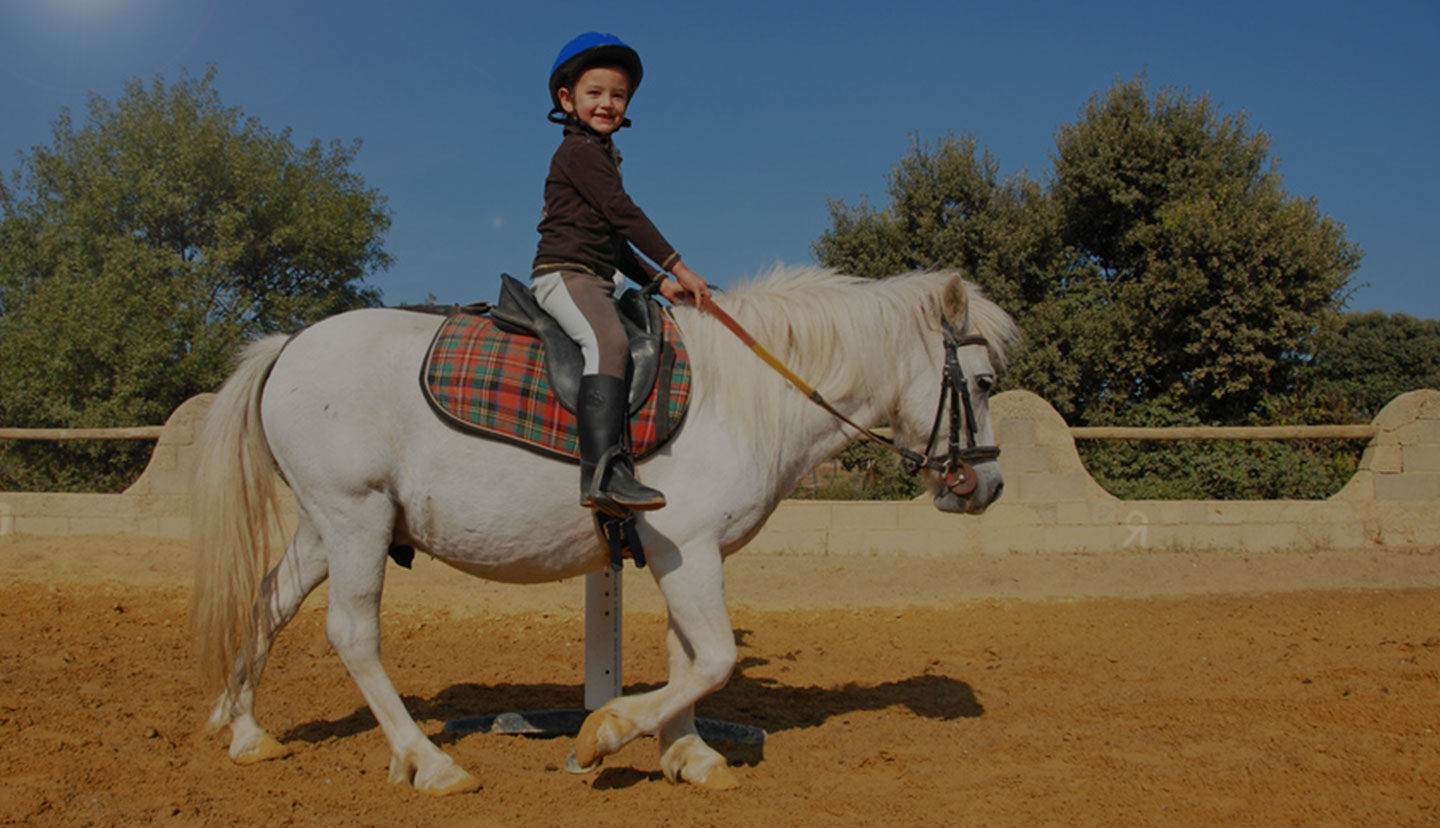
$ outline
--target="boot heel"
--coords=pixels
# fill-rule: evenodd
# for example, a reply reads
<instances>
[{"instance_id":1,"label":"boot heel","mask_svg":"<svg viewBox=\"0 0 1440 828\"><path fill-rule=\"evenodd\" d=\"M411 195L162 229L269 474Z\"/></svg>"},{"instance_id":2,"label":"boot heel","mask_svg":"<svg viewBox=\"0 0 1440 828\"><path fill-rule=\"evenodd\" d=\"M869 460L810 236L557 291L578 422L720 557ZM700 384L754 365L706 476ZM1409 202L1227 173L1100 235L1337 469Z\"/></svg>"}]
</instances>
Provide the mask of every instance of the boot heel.
<instances>
[{"instance_id":1,"label":"boot heel","mask_svg":"<svg viewBox=\"0 0 1440 828\"><path fill-rule=\"evenodd\" d=\"M637 511L648 511L661 508L667 504L663 493L640 482L634 477L633 460L616 446L606 453L597 464L596 487L600 490L594 494L594 499L616 505L622 509Z\"/></svg>"}]
</instances>

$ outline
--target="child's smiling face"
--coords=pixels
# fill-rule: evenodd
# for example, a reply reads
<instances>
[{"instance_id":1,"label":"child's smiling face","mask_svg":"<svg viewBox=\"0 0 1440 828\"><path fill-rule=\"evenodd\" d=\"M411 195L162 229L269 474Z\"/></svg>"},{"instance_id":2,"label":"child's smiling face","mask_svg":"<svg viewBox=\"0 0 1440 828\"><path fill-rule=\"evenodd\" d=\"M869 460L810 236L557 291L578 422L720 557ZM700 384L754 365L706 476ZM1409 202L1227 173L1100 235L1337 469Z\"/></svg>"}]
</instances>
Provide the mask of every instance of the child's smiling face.
<instances>
[{"instance_id":1,"label":"child's smiling face","mask_svg":"<svg viewBox=\"0 0 1440 828\"><path fill-rule=\"evenodd\" d=\"M562 87L558 91L558 98L565 112L573 116L600 135L612 135L624 121L629 97L629 79L625 72L616 67L604 66L595 66L584 71L571 88Z\"/></svg>"}]
</instances>

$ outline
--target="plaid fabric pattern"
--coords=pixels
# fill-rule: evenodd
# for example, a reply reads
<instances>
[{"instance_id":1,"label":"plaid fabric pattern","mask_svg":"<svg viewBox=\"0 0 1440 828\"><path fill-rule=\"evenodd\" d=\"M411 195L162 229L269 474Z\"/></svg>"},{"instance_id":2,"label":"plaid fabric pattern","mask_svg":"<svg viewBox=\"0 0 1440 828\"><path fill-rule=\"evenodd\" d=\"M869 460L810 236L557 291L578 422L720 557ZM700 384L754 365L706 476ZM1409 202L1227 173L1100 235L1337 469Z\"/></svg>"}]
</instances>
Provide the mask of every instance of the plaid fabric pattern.
<instances>
[{"instance_id":1,"label":"plaid fabric pattern","mask_svg":"<svg viewBox=\"0 0 1440 828\"><path fill-rule=\"evenodd\" d=\"M447 318L436 335L427 353L421 377L424 393L434 408L453 424L473 433L522 445L552 457L579 461L575 416L563 408L550 392L541 345L532 337L511 335L495 328L488 317L460 314ZM666 348L674 351L674 364L668 375L662 370L657 382L670 383L666 411L657 411L660 393L653 393L642 409L629 422L634 456L641 459L664 445L658 436L664 423L667 441L679 427L687 408L690 392L690 371L687 353L675 327L667 315L663 325Z\"/></svg>"}]
</instances>

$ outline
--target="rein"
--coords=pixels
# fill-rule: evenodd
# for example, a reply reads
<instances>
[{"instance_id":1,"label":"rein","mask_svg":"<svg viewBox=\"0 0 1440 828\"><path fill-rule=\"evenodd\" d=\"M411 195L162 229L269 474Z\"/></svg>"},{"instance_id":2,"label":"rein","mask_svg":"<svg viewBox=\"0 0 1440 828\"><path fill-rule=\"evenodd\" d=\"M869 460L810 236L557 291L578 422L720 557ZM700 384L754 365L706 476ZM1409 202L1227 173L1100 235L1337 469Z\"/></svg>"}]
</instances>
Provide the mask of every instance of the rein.
<instances>
[{"instance_id":1,"label":"rein","mask_svg":"<svg viewBox=\"0 0 1440 828\"><path fill-rule=\"evenodd\" d=\"M892 440L856 423L829 403L818 391L803 380L760 344L724 310L711 301L699 305L739 338L746 346L816 404L867 439L886 448L900 457L905 468L914 475L924 469L942 474L947 489L959 496L971 494L977 483L975 471L968 461L982 462L998 458L1001 450L996 446L976 446L977 433L968 385L958 359L958 348L977 345L988 346L988 341L979 334L962 335L948 320L942 320L945 352L945 364L940 394L932 429L923 454L898 445ZM941 422L949 401L948 448L944 456L932 455L940 430ZM967 442L961 446L959 411L963 411Z\"/></svg>"}]
</instances>

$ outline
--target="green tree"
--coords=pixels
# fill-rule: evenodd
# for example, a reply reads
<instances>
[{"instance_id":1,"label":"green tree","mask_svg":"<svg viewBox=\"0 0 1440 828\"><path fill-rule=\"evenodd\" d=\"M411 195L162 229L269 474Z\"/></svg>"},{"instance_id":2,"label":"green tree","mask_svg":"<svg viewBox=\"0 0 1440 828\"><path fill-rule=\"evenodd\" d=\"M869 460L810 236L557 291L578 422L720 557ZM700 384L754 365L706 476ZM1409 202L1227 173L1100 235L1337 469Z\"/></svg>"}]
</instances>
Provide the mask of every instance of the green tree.
<instances>
[{"instance_id":1,"label":"green tree","mask_svg":"<svg viewBox=\"0 0 1440 828\"><path fill-rule=\"evenodd\" d=\"M1440 389L1440 320L1420 319L1401 313L1376 312L1344 313L1339 329L1321 345L1314 360L1310 378L1315 392L1327 406L1361 421L1369 421L1386 404L1400 393L1423 388Z\"/></svg>"},{"instance_id":2,"label":"green tree","mask_svg":"<svg viewBox=\"0 0 1440 828\"><path fill-rule=\"evenodd\" d=\"M962 267L1020 320L1027 341L1012 363L1012 375L1051 400L1072 423L1117 422L1138 402L1157 401L1197 414L1203 422L1242 422L1264 409L1266 397L1292 389L1296 370L1313 356L1317 335L1333 325L1349 278L1361 255L1339 224L1319 212L1314 200L1288 196L1269 156L1269 136L1249 129L1245 115L1220 116L1206 97L1194 98L1167 88L1150 94L1142 77L1118 83L1086 104L1078 121L1058 128L1053 173L1044 187L1020 175L1001 180L995 159L971 137L948 137L932 148L917 141L889 176L889 203L881 209L831 202L832 226L812 247L821 263L877 277L913 268Z\"/></svg>"},{"instance_id":3,"label":"green tree","mask_svg":"<svg viewBox=\"0 0 1440 828\"><path fill-rule=\"evenodd\" d=\"M118 102L92 96L86 125L78 128L66 111L53 124L51 145L32 149L0 192L0 388L0 424L22 427L94 427L161 423L182 400L218 386L240 344L262 333L291 330L337 311L379 303L378 292L364 284L365 275L390 263L380 241L390 222L382 198L349 168L360 144L294 144L288 130L275 133L220 100L213 68L198 80L131 82ZM116 485L137 472L150 446L16 444L8 445L0 462L0 486L8 488L91 486L99 475Z\"/></svg>"},{"instance_id":4,"label":"green tree","mask_svg":"<svg viewBox=\"0 0 1440 828\"><path fill-rule=\"evenodd\" d=\"M1333 410L1304 396L1315 388L1308 371L1319 344L1338 323L1347 283L1362 256L1339 224L1320 212L1314 200L1289 196L1270 156L1270 139L1240 115L1219 115L1209 100L1166 88L1153 93L1139 76L1091 98L1075 122L1058 127L1052 172L1040 185L1021 175L1001 179L995 159L970 137L948 137L932 148L917 141L890 174L889 203L881 208L831 203L832 226L812 248L820 262L863 275L882 276L913 268L962 267L1018 319L1026 342L1012 353L1000 387L1027 387L1049 400L1071 424L1211 424L1301 421ZM1235 487L1213 470L1262 466L1280 455L1201 447L1133 449L1083 444L1082 449L1104 483L1146 478L1157 461L1176 460L1203 479L1185 490L1223 497L1271 491L1268 483ZM1343 469L1354 462L1308 446L1300 451L1319 453L1306 468ZM1196 451L1231 458L1203 463Z\"/></svg>"},{"instance_id":5,"label":"green tree","mask_svg":"<svg viewBox=\"0 0 1440 828\"><path fill-rule=\"evenodd\" d=\"M858 275L877 278L917 269L960 267L1004 307L1024 307L1039 301L1053 291L1054 261L1059 254L1057 229L1040 186L1021 174L1002 179L996 159L987 150L980 150L974 137L950 135L932 146L917 140L888 176L889 205L878 210L865 203L852 207L839 200L830 202L832 226L811 248L819 262Z\"/></svg>"},{"instance_id":6,"label":"green tree","mask_svg":"<svg viewBox=\"0 0 1440 828\"><path fill-rule=\"evenodd\" d=\"M1249 129L1244 114L1219 116L1207 97L1194 98L1167 88L1149 95L1143 77L1117 84L1085 105L1080 122L1059 128L1051 194L1060 218L1061 241L1076 255L1065 284L1081 312L1095 317L1106 336L1101 348L1087 356L1104 369L1091 374L1071 405L1079 420L1123 421L1129 408L1140 401L1168 399L1175 408L1195 412L1203 422L1244 422L1262 410L1266 396L1291 390L1297 369L1313 355L1318 333L1333 325L1349 278L1362 255L1338 223L1320 213L1314 200L1288 196L1269 153L1269 136Z\"/></svg>"},{"instance_id":7,"label":"green tree","mask_svg":"<svg viewBox=\"0 0 1440 828\"><path fill-rule=\"evenodd\" d=\"M1087 328L1072 393L1060 408L1070 421L1145 425L1286 422L1330 419L1334 409L1311 398L1307 368L1326 332L1335 328L1348 280L1362 256L1340 224L1321 214L1314 200L1289 196L1270 156L1270 137L1250 129L1245 115L1218 115L1210 101L1165 88L1152 95L1138 77L1089 100L1079 121L1059 129L1051 196L1060 217L1061 240L1073 255L1066 294L1056 299L1063 312L1041 315L1032 336L1075 343L1076 328ZM1323 497L1341 487L1355 468L1356 447L1347 443L1140 444L1095 442L1081 445L1082 459L1105 487L1125 497Z\"/></svg>"}]
</instances>

